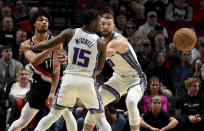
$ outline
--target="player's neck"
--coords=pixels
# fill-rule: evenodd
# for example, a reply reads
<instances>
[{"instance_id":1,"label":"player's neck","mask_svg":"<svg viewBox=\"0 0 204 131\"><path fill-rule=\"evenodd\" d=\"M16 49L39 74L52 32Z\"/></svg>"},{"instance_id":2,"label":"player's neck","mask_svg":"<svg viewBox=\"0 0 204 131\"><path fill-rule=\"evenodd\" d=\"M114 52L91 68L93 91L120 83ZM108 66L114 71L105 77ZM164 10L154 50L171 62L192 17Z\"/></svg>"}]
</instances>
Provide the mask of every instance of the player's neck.
<instances>
[{"instance_id":1,"label":"player's neck","mask_svg":"<svg viewBox=\"0 0 204 131\"><path fill-rule=\"evenodd\" d=\"M40 33L39 32L35 33L35 35L33 37L37 43L38 43L44 40L47 40L48 34L47 32L43 33Z\"/></svg>"},{"instance_id":2,"label":"player's neck","mask_svg":"<svg viewBox=\"0 0 204 131\"><path fill-rule=\"evenodd\" d=\"M103 37L103 40L107 43L111 41L114 34L114 33L111 34L105 37Z\"/></svg>"}]
</instances>

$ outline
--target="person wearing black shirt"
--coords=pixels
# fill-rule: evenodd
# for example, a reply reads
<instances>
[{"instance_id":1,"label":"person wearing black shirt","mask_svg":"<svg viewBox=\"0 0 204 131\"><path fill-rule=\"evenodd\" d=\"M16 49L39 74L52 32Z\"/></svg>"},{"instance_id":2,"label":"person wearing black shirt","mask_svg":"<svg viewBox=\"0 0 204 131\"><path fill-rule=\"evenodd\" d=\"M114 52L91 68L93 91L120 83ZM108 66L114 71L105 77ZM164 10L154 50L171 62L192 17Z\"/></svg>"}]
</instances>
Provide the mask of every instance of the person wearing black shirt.
<instances>
[{"instance_id":1,"label":"person wearing black shirt","mask_svg":"<svg viewBox=\"0 0 204 131\"><path fill-rule=\"evenodd\" d=\"M161 109L162 105L162 100L160 96L156 95L151 99L151 111L149 111L145 112L141 118L141 127L147 128L147 131L165 131L174 129L177 126L178 122L175 118L168 115L169 114L165 112Z\"/></svg>"},{"instance_id":2,"label":"person wearing black shirt","mask_svg":"<svg viewBox=\"0 0 204 131\"><path fill-rule=\"evenodd\" d=\"M184 81L186 89L187 89L187 95L180 100L178 104L179 105L181 109L181 113L180 118L184 131L203 131L204 129L204 105L202 99L201 100L198 94L200 87L200 80L197 78L188 78L188 79Z\"/></svg>"}]
</instances>

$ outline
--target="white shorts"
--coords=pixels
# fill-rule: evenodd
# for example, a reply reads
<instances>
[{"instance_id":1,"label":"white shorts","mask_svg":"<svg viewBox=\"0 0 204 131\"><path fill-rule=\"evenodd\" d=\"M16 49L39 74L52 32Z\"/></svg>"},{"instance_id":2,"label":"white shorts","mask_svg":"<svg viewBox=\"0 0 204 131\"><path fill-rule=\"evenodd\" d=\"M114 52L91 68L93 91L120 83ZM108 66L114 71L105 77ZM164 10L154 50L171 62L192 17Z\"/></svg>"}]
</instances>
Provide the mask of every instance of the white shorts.
<instances>
[{"instance_id":1,"label":"white shorts","mask_svg":"<svg viewBox=\"0 0 204 131\"><path fill-rule=\"evenodd\" d=\"M102 100L97 89L95 88L94 83L94 79L90 77L83 76L70 74L65 74L62 78L62 82L59 90L56 96L54 104L55 106L59 106L71 108L73 107L75 103L77 98L79 98L81 101L90 112L95 111L92 113L99 112L103 112L104 107L103 106Z\"/></svg>"},{"instance_id":2,"label":"white shorts","mask_svg":"<svg viewBox=\"0 0 204 131\"><path fill-rule=\"evenodd\" d=\"M119 75L115 73L113 73L113 75L108 81L103 84L105 85L102 85L102 88L107 90L111 92L117 99L118 100L119 100L121 96L127 93L130 88L135 88L133 87L140 88L142 89L138 91L141 91L141 94L143 94L146 85L143 83L145 83L144 81L146 80L143 80L137 77L131 77L133 76L128 77L124 77Z\"/></svg>"}]
</instances>

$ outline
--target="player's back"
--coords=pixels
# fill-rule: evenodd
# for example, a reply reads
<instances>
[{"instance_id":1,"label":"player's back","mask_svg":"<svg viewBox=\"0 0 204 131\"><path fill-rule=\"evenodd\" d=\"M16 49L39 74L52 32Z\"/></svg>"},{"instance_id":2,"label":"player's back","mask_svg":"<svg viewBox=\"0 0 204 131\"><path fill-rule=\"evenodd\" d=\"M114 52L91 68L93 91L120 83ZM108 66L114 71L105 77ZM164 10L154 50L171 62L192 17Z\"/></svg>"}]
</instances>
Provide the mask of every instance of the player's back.
<instances>
[{"instance_id":1,"label":"player's back","mask_svg":"<svg viewBox=\"0 0 204 131\"><path fill-rule=\"evenodd\" d=\"M94 33L88 32L81 28L76 28L74 31L74 32L73 36L68 45L68 64L66 70L65 69L64 73L69 73L82 75L89 76L93 76L95 72L97 65L98 55L97 42L99 38L99 36L98 35Z\"/></svg>"}]
</instances>

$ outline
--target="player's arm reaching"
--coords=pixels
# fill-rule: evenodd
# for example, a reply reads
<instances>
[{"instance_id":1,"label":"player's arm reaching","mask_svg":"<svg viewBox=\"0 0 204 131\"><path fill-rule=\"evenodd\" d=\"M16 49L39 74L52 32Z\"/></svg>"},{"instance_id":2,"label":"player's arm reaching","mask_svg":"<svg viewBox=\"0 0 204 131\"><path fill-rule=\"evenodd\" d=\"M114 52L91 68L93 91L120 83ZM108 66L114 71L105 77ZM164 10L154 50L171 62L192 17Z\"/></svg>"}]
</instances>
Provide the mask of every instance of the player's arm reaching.
<instances>
[{"instance_id":1,"label":"player's arm reaching","mask_svg":"<svg viewBox=\"0 0 204 131\"><path fill-rule=\"evenodd\" d=\"M29 44L21 46L20 51L23 52L27 50L36 50L40 51L44 50L49 49L60 44L68 41L72 38L73 34L73 29L67 29L63 31L58 35L54 38L52 39L43 41L33 46L27 45Z\"/></svg>"},{"instance_id":2,"label":"player's arm reaching","mask_svg":"<svg viewBox=\"0 0 204 131\"><path fill-rule=\"evenodd\" d=\"M106 57L106 45L104 41L100 40L98 40L97 46L99 54L98 65L96 71L96 75L100 74L100 73L102 70L103 69Z\"/></svg>"},{"instance_id":3,"label":"player's arm reaching","mask_svg":"<svg viewBox=\"0 0 204 131\"><path fill-rule=\"evenodd\" d=\"M24 55L27 60L33 65L36 66L42 63L48 56L52 51L53 50L46 50L38 54L34 53L33 51L28 49L29 50L24 51ZM31 46L30 45L29 42L27 41L29 40L26 41L22 43L21 42L21 47L27 45Z\"/></svg>"},{"instance_id":4,"label":"player's arm reaching","mask_svg":"<svg viewBox=\"0 0 204 131\"><path fill-rule=\"evenodd\" d=\"M129 48L127 39L123 37L116 37L116 38L110 41L107 46L106 57L109 57L113 55L118 52L119 53L123 54L127 52Z\"/></svg>"},{"instance_id":5,"label":"player's arm reaching","mask_svg":"<svg viewBox=\"0 0 204 131\"><path fill-rule=\"evenodd\" d=\"M48 97L48 103L51 104L53 103L54 98L56 90L58 85L60 74L60 66L61 68L60 64L61 64L58 59L58 57L59 53L63 51L63 47L61 43L60 45L59 45L55 47L54 46L53 53L53 64L52 79L52 83L50 93Z\"/></svg>"}]
</instances>

